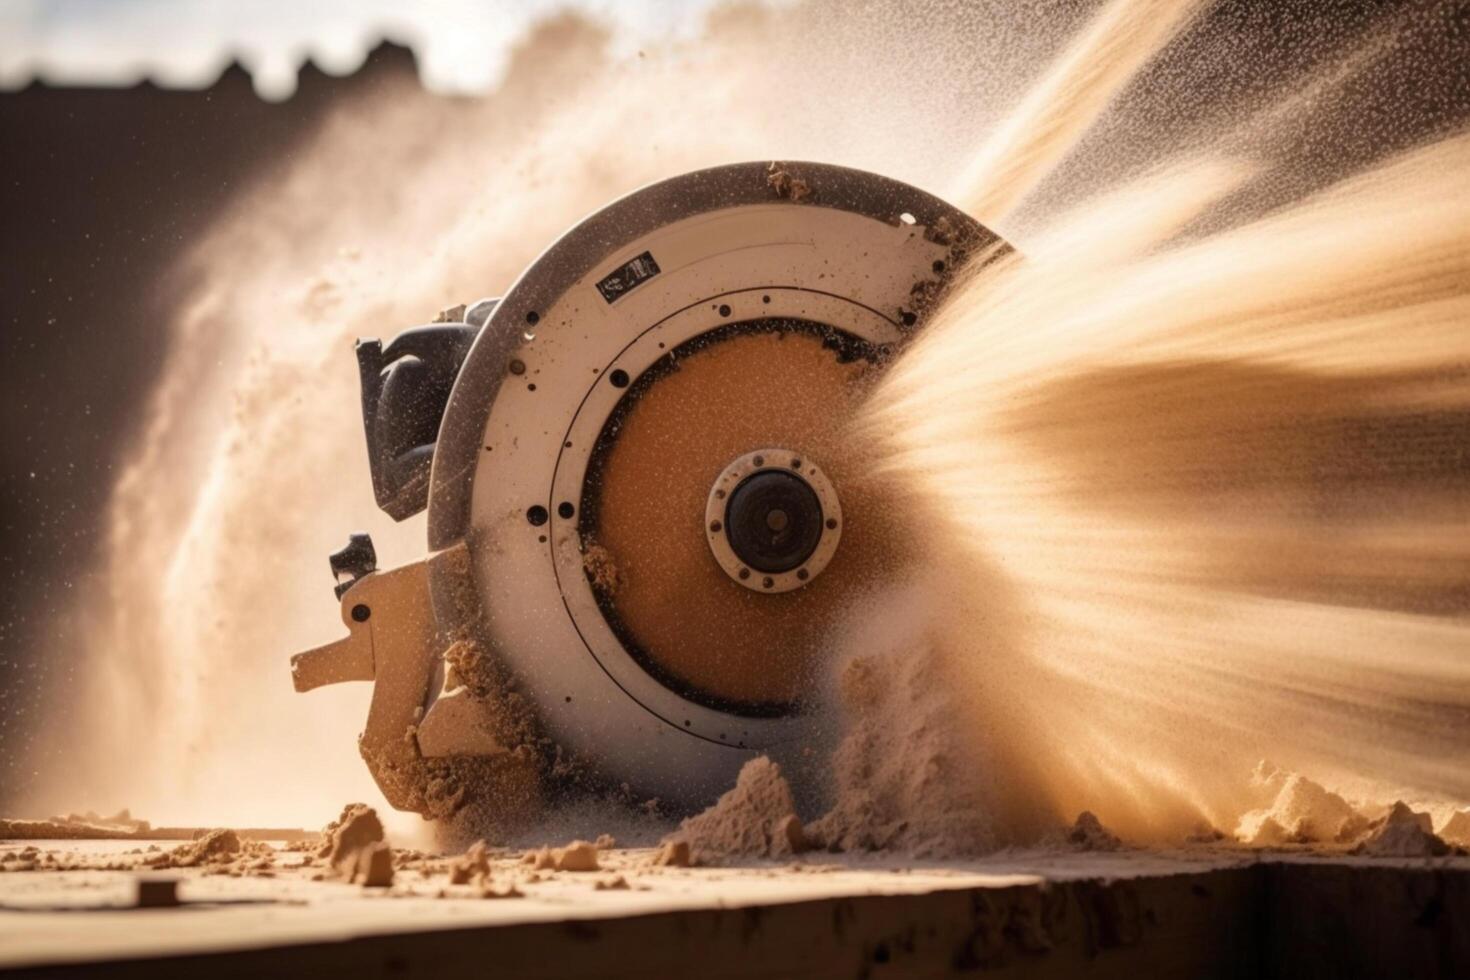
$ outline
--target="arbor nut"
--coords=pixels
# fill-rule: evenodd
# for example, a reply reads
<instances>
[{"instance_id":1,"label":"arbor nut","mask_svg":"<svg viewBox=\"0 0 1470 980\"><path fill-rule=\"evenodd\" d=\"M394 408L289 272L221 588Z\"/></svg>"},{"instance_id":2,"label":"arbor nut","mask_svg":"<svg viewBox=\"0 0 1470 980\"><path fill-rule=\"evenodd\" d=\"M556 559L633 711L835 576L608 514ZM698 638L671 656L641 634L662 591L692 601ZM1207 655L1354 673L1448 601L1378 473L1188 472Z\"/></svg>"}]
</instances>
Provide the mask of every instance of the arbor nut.
<instances>
[{"instance_id":1,"label":"arbor nut","mask_svg":"<svg viewBox=\"0 0 1470 980\"><path fill-rule=\"evenodd\" d=\"M733 581L753 591L768 594L791 591L810 583L827 565L839 544L843 522L836 490L819 465L803 455L784 448L763 448L740 456L727 465L714 482L707 499L706 516L707 538L715 560Z\"/></svg>"}]
</instances>

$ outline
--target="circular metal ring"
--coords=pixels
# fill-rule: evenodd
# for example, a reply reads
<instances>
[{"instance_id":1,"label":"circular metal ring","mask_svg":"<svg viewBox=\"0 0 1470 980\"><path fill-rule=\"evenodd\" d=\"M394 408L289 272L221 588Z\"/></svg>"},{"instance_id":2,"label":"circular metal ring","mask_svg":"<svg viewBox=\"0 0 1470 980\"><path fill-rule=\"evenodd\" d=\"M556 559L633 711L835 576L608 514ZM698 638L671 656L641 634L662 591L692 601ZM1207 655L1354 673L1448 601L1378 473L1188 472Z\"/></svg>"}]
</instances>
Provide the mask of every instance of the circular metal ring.
<instances>
[{"instance_id":1,"label":"circular metal ring","mask_svg":"<svg viewBox=\"0 0 1470 980\"><path fill-rule=\"evenodd\" d=\"M750 590L760 593L782 593L801 588L821 574L836 552L843 529L842 511L836 490L821 467L797 451L776 447L755 450L739 457L726 466L713 483L707 501L705 519L708 543L716 561L731 579ZM820 538L811 554L797 566L781 572L764 572L749 565L735 550L730 540L726 516L731 496L746 479L763 472L782 472L795 475L815 493L821 509Z\"/></svg>"},{"instance_id":2,"label":"circular metal ring","mask_svg":"<svg viewBox=\"0 0 1470 980\"><path fill-rule=\"evenodd\" d=\"M954 243L971 253L999 241L961 212L923 192L874 175L813 164L792 165L816 191L798 204L773 192L766 161L702 171L646 188L600 211L554 244L508 291L466 357L441 424L430 481L429 540L433 551L466 543L473 604L447 586L434 588L435 605L477 633L524 693L544 731L571 755L592 762L603 777L677 805L705 805L728 786L751 752L768 752L791 766L801 766L814 736L813 719L798 707L778 714L750 713L728 704L698 701L659 679L622 641L599 603L583 548L584 488L592 453L612 412L650 366L695 337L727 325L768 317L824 324L878 346L902 342L915 284L933 278L933 263L955 261ZM646 252L660 271L613 301L598 285ZM798 604L839 583L827 575L817 586L768 601ZM819 447L772 433L771 442L810 448L840 476L840 458L823 458ZM854 531L829 570L835 575L862 542ZM701 483L688 501L691 526L709 483ZM548 512L544 525L528 523L532 505ZM691 559L706 561L697 540L691 540ZM918 218L915 227L896 222L903 211ZM710 576L729 586L723 571L705 565ZM849 492L847 506L857 520L858 501ZM724 461L711 459L706 481Z\"/></svg>"}]
</instances>

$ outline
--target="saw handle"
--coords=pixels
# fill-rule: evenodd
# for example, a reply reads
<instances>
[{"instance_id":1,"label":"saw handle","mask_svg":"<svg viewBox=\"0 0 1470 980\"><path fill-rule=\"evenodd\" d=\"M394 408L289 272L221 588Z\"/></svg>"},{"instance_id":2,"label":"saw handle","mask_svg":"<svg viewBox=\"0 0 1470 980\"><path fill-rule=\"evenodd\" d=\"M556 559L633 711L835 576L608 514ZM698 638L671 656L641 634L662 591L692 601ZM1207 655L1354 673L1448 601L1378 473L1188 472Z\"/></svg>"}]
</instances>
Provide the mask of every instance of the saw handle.
<instances>
[{"instance_id":1,"label":"saw handle","mask_svg":"<svg viewBox=\"0 0 1470 980\"><path fill-rule=\"evenodd\" d=\"M349 681L372 681L375 677L375 664L370 626L364 624L355 624L348 637L292 656L291 663L293 685L296 692L306 692L322 686Z\"/></svg>"}]
</instances>

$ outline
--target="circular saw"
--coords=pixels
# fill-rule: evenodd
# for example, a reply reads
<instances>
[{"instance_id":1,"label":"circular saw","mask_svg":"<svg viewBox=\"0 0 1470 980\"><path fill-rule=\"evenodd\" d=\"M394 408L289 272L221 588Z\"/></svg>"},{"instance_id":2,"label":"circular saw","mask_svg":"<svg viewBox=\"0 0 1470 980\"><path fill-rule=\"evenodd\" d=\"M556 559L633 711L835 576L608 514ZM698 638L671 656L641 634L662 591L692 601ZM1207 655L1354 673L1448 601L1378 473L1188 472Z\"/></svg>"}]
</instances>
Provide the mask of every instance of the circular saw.
<instances>
[{"instance_id":1,"label":"circular saw","mask_svg":"<svg viewBox=\"0 0 1470 980\"><path fill-rule=\"evenodd\" d=\"M682 811L703 806L728 787L745 760L762 753L796 764L813 746L816 696L842 615L915 557L897 511L871 473L873 454L850 425L867 393L961 265L1006 249L995 235L935 196L882 176L826 165L752 163L695 172L646 187L586 218L546 250L502 296L451 310L387 343L357 343L370 471L378 505L397 520L427 509L429 556L402 568L379 571L370 538L359 534L330 559L348 637L292 658L297 690L348 680L375 681L361 752L391 804L442 817L476 794L476 777L534 796L559 766Z\"/></svg>"}]
</instances>

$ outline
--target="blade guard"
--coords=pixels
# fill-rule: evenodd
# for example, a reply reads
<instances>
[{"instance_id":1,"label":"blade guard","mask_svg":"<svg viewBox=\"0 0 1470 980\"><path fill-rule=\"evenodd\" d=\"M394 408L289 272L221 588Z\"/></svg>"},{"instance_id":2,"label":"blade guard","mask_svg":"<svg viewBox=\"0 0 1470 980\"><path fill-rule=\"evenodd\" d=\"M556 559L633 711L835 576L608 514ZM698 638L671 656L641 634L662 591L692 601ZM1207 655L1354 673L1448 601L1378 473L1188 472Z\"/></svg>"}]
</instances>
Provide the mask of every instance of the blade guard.
<instances>
[{"instance_id":1,"label":"blade guard","mask_svg":"<svg viewBox=\"0 0 1470 980\"><path fill-rule=\"evenodd\" d=\"M368 573L357 579L341 596L341 616L349 636L291 657L292 682L298 693L346 681L375 681L366 726L359 739L360 751L391 806L413 810L413 800L405 795L402 780L383 779L383 773L418 766L425 755L492 754L506 750L485 735L475 710L460 698L440 696L425 714L437 662L445 644L434 615L429 581L439 564L463 560L462 546L394 570Z\"/></svg>"}]
</instances>

